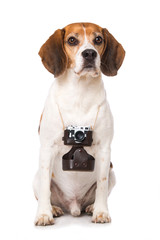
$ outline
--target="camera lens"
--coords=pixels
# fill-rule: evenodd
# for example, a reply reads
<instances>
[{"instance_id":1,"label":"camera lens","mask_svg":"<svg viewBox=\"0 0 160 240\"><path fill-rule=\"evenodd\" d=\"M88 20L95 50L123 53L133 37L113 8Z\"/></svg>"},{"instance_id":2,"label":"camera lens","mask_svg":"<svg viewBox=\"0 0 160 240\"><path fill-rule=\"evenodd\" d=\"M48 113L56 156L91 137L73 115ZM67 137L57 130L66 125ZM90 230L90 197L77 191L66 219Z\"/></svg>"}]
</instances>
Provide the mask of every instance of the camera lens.
<instances>
[{"instance_id":1,"label":"camera lens","mask_svg":"<svg viewBox=\"0 0 160 240\"><path fill-rule=\"evenodd\" d=\"M75 134L75 140L79 142L82 142L84 140L85 136L84 132L82 131L77 131Z\"/></svg>"}]
</instances>

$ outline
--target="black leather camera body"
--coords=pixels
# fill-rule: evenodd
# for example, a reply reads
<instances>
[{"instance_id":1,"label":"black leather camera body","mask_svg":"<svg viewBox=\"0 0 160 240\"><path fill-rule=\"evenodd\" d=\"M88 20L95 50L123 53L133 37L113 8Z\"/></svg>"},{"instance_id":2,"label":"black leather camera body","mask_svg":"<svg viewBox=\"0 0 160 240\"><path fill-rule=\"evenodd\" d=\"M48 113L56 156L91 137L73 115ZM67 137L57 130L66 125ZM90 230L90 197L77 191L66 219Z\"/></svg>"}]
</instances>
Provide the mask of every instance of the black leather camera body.
<instances>
[{"instance_id":1,"label":"black leather camera body","mask_svg":"<svg viewBox=\"0 0 160 240\"><path fill-rule=\"evenodd\" d=\"M89 155L85 149L84 150L83 146L91 146L93 141L92 136L92 131L90 127L86 126L72 126L72 125L67 127L64 131L64 137L61 139L63 140L65 145L72 145L72 146L71 150L62 157L63 162L62 163L62 167L64 171L69 171L67 170L74 171L93 171L94 169L95 160L93 156Z\"/></svg>"}]
</instances>

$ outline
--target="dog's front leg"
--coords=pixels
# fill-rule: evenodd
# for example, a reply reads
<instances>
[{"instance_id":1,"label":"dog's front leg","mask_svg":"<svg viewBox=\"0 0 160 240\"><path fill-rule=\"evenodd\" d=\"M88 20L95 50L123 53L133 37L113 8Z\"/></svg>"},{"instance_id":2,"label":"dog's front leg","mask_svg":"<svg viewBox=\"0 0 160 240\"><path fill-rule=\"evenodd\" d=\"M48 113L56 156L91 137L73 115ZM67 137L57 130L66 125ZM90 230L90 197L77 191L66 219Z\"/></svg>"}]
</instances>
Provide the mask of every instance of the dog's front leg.
<instances>
[{"instance_id":1,"label":"dog's front leg","mask_svg":"<svg viewBox=\"0 0 160 240\"><path fill-rule=\"evenodd\" d=\"M109 179L110 159L110 147L109 147L105 149L103 148L98 150L100 151L96 154L97 174L97 187L96 191L95 202L93 208L94 209L93 212L92 222L99 223L101 223L110 222L111 220L108 209L107 198L108 200L108 185Z\"/></svg>"},{"instance_id":2,"label":"dog's front leg","mask_svg":"<svg viewBox=\"0 0 160 240\"><path fill-rule=\"evenodd\" d=\"M39 177L38 198L38 206L37 213L35 221L35 225L47 225L54 224L54 220L53 218L51 205L50 200L50 196L51 194L50 189L50 185L52 170L54 156L56 152L56 149L54 149L51 147L42 146L40 150L39 169Z\"/></svg>"}]
</instances>

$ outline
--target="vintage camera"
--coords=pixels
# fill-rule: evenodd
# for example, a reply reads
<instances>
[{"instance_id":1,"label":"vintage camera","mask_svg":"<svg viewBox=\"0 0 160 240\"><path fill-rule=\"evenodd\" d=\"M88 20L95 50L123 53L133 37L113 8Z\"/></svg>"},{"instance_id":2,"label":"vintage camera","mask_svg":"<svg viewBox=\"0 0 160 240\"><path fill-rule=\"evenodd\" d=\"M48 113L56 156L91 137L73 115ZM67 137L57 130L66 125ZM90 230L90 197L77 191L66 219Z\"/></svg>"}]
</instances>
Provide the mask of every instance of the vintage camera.
<instances>
[{"instance_id":1,"label":"vintage camera","mask_svg":"<svg viewBox=\"0 0 160 240\"><path fill-rule=\"evenodd\" d=\"M71 125L66 128L64 132L64 137L61 139L63 140L65 145L76 145L87 146L91 146L93 140L92 137L92 132L91 127L87 126L73 126Z\"/></svg>"},{"instance_id":2,"label":"vintage camera","mask_svg":"<svg viewBox=\"0 0 160 240\"><path fill-rule=\"evenodd\" d=\"M63 140L65 145L72 145L72 146L71 150L62 157L62 167L64 171L93 171L94 169L95 161L94 157L87 153L87 151L82 147L85 146L91 146L93 141L92 136L92 131L90 127L86 126L72 126L72 125L67 127L64 131L64 137L61 139Z\"/></svg>"}]
</instances>

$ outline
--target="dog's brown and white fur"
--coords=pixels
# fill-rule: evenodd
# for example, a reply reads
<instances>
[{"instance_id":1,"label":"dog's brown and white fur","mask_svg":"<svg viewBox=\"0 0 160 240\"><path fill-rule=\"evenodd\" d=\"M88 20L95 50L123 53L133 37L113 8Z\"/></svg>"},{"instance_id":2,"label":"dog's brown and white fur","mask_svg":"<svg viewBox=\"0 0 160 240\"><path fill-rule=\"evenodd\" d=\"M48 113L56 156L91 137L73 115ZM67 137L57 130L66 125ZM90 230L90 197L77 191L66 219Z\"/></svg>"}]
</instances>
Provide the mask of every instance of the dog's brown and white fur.
<instances>
[{"instance_id":1,"label":"dog's brown and white fur","mask_svg":"<svg viewBox=\"0 0 160 240\"><path fill-rule=\"evenodd\" d=\"M54 223L53 215L58 216L63 214L63 211L68 211L74 216L80 215L83 210L89 213L93 213L92 221L102 223L111 221L108 209L107 202L108 195L115 184L115 176L110 164L110 157L111 151L110 147L113 135L113 121L111 112L106 98L106 94L103 83L101 72L108 76L115 76L124 59L125 52L121 44L110 34L108 30L91 23L75 23L58 30L47 40L41 48L39 54L44 65L56 78L51 87L45 105L39 128L41 146L40 150L39 169L35 177L33 185L35 195L38 200L38 207L35 222L36 225L48 225ZM62 141L63 131L62 123L58 109L60 109L65 125L93 125L95 120L97 110L100 105L100 108L93 134L93 143L91 147L87 147L87 152L95 157L95 170L92 172L71 172L62 170L62 156L70 150L71 146L65 146ZM88 51L85 55L83 54L86 49Z\"/></svg>"}]
</instances>

